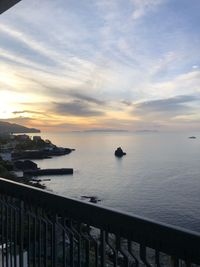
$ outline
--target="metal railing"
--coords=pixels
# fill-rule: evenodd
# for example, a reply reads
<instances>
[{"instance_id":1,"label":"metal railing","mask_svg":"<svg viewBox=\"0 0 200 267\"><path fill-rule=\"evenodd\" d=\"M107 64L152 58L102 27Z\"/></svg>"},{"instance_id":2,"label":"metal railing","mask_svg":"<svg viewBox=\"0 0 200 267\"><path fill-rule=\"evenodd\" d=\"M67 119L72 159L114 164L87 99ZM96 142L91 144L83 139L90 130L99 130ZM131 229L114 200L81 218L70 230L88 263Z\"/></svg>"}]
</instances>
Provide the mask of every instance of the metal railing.
<instances>
[{"instance_id":1,"label":"metal railing","mask_svg":"<svg viewBox=\"0 0 200 267\"><path fill-rule=\"evenodd\" d=\"M93 204L87 203L57 195L46 191L3 179L0 179L0 266L5 267L64 267L89 266L104 267L117 266L121 267L128 266L197 266L200 262L200 234L139 217L109 209Z\"/></svg>"},{"instance_id":2,"label":"metal railing","mask_svg":"<svg viewBox=\"0 0 200 267\"><path fill-rule=\"evenodd\" d=\"M18 2L22 0L1 0L0 3L0 14L4 12L10 8L14 5L18 3Z\"/></svg>"}]
</instances>

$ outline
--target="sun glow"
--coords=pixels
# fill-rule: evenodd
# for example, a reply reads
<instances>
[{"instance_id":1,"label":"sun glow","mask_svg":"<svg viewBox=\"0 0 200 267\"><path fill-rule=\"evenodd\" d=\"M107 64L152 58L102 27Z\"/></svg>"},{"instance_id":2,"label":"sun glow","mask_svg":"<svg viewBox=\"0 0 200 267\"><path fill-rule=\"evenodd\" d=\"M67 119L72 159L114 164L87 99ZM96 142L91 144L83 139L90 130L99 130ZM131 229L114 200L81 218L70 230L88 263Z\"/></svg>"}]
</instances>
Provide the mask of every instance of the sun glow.
<instances>
[{"instance_id":1,"label":"sun glow","mask_svg":"<svg viewBox=\"0 0 200 267\"><path fill-rule=\"evenodd\" d=\"M0 84L4 85L6 87L10 86L12 87L16 87L17 83L17 80L14 74L12 74L9 70L9 68L0 68Z\"/></svg>"},{"instance_id":2,"label":"sun glow","mask_svg":"<svg viewBox=\"0 0 200 267\"><path fill-rule=\"evenodd\" d=\"M15 117L14 116L13 112L19 109L20 108L20 104L19 103L28 99L27 98L24 94L24 96L21 94L15 93L8 91L0 91L0 118L4 119L9 118Z\"/></svg>"},{"instance_id":3,"label":"sun glow","mask_svg":"<svg viewBox=\"0 0 200 267\"><path fill-rule=\"evenodd\" d=\"M199 19L199 14L197 1L191 0L195 5L189 4L187 0L182 1L191 7L185 11L185 19L174 11L174 6L166 1L105 1L99 6L99 0L94 0L95 5L88 5L85 0L83 6L84 12L80 12L80 5L67 3L63 0L59 1L62 10L51 1L23 1L1 17L0 34L0 118L27 126L55 131L98 129L116 129L133 130L161 128L165 129L166 125L170 129L183 124L187 130L193 122L199 130L200 99L199 94L200 72L198 59L200 52L200 48L198 40L199 30L196 23ZM168 21L163 21L163 17L170 11L171 28L169 29ZM145 2L157 2L152 10ZM182 28L179 24L179 15L183 24ZM163 22L157 27L157 21ZM185 44L177 47L177 43ZM90 16L91 12L97 16Z\"/></svg>"}]
</instances>

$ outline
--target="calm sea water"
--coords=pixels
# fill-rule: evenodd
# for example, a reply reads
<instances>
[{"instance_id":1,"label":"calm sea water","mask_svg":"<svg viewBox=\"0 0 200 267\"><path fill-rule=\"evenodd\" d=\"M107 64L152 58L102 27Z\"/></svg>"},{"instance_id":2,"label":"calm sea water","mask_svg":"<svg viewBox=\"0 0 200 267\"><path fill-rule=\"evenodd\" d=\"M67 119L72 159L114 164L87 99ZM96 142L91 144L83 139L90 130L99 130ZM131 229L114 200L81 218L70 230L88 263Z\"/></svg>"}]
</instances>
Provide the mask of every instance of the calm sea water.
<instances>
[{"instance_id":1,"label":"calm sea water","mask_svg":"<svg viewBox=\"0 0 200 267\"><path fill-rule=\"evenodd\" d=\"M200 231L200 133L198 138L193 140L188 138L188 134L165 134L161 133L147 134L119 133L73 133L59 134L41 133L42 137L50 140L57 145L77 149L69 155L42 160L34 161L42 168L58 168L71 167L75 170L74 175L52 176L51 181L45 183L47 188L62 195L80 199L82 195L95 196L102 200L97 204L128 212L149 218L199 231ZM120 145L127 154L124 158L119 159L114 156L114 150Z\"/></svg>"}]
</instances>

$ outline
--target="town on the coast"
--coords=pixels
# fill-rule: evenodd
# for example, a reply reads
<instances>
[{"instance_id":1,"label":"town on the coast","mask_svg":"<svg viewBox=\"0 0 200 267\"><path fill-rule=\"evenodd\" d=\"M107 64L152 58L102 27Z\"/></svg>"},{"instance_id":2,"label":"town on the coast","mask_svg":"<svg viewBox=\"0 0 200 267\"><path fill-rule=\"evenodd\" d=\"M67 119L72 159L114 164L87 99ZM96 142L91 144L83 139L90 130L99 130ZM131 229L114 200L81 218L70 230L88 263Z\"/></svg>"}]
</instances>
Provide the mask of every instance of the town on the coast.
<instances>
[{"instance_id":1,"label":"town on the coast","mask_svg":"<svg viewBox=\"0 0 200 267\"><path fill-rule=\"evenodd\" d=\"M40 169L35 162L31 161L38 159L46 159L51 158L55 156L60 156L65 155L71 153L74 149L69 148L59 147L54 144L49 140L44 140L38 135L30 136L26 134L17 134L7 133L3 132L5 133L0 133L0 176L4 178L10 179L19 182L23 182L30 185L34 185L38 187L45 187L39 182L43 181L41 179L37 179L37 176L48 175L69 174L73 174L73 168L49 169Z\"/></svg>"}]
</instances>

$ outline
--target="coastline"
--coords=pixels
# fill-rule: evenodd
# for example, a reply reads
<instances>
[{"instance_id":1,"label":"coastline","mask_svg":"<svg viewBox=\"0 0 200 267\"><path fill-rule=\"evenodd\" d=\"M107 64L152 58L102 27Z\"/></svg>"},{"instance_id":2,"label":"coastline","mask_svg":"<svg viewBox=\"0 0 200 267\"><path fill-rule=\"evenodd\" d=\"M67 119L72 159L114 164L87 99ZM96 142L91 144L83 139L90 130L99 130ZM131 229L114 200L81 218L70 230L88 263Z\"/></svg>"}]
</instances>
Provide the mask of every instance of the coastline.
<instances>
[{"instance_id":1,"label":"coastline","mask_svg":"<svg viewBox=\"0 0 200 267\"><path fill-rule=\"evenodd\" d=\"M44 140L39 136L35 136L31 137L26 134L22 134L14 135L11 133L4 133L0 135L0 175L4 178L10 179L15 181L24 183L42 188L46 188L44 184L40 184L41 179L34 179L35 177L40 175L65 174L73 174L73 168L63 169L47 169L43 170L38 167L32 160L37 159L46 159L51 158L57 156L61 156L69 154L76 149L65 148L63 147L58 147L49 140ZM22 175L18 176L18 172L22 172Z\"/></svg>"}]
</instances>

